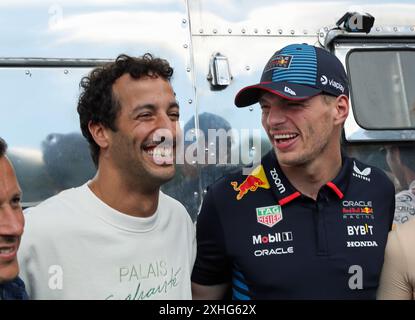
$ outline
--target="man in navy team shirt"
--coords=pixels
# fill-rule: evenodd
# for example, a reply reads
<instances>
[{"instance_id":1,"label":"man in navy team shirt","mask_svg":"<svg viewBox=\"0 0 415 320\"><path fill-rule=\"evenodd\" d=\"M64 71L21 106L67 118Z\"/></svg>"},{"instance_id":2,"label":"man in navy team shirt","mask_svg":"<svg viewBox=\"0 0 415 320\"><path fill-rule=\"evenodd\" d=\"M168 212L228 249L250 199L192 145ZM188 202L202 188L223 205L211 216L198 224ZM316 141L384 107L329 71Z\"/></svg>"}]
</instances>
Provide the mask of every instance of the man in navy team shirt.
<instances>
[{"instance_id":1,"label":"man in navy team shirt","mask_svg":"<svg viewBox=\"0 0 415 320\"><path fill-rule=\"evenodd\" d=\"M349 113L348 80L341 62L327 50L304 44L294 44L285 47L274 54L265 66L260 83L242 89L235 98L235 104L240 108L259 102L262 109L262 123L273 148L247 177L241 172L222 178L210 187L205 197L197 223L198 253L192 276L193 298L221 299L230 288L234 299L374 299L378 285L387 235L391 228L394 211L394 186L380 169L369 166L342 154L340 142L343 125Z\"/></svg>"}]
</instances>

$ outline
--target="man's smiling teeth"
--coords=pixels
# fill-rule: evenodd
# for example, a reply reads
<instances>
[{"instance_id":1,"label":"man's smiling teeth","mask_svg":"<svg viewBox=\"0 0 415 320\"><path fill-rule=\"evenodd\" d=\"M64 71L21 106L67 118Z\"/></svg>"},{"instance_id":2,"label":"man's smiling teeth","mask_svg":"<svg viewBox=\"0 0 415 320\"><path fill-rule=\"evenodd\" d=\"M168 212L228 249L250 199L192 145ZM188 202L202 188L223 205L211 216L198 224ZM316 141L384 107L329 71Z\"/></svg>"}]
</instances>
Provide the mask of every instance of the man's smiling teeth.
<instances>
[{"instance_id":1,"label":"man's smiling teeth","mask_svg":"<svg viewBox=\"0 0 415 320\"><path fill-rule=\"evenodd\" d=\"M14 248L12 247L8 247L10 248L0 248L0 254L8 254L14 251Z\"/></svg>"},{"instance_id":2,"label":"man's smiling teeth","mask_svg":"<svg viewBox=\"0 0 415 320\"><path fill-rule=\"evenodd\" d=\"M159 147L146 151L149 155L157 157L172 157L173 153L173 148L169 147Z\"/></svg>"},{"instance_id":3,"label":"man's smiling teeth","mask_svg":"<svg viewBox=\"0 0 415 320\"><path fill-rule=\"evenodd\" d=\"M274 135L273 138L277 140L291 139L296 137L298 135L296 134L277 134L279 135Z\"/></svg>"}]
</instances>

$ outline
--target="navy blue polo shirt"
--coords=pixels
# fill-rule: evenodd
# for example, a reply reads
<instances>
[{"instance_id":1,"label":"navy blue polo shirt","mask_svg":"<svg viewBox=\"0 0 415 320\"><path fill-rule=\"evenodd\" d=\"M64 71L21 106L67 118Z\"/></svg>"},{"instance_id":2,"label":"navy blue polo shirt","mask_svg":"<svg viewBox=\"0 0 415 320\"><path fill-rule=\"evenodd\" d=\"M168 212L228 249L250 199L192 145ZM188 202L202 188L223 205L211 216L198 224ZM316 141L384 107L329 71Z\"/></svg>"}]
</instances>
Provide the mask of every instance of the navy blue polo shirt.
<instances>
[{"instance_id":1,"label":"navy blue polo shirt","mask_svg":"<svg viewBox=\"0 0 415 320\"><path fill-rule=\"evenodd\" d=\"M362 163L357 160L343 156L341 169L336 178L322 187L316 201L303 195L292 186L279 167L274 151L270 151L262 160L261 164L247 176L241 172L223 177L210 187L204 199L197 223L197 256L191 281L203 285L212 285L231 282L233 299L375 299L382 265L387 237L392 225L395 203L395 192L393 184L382 170Z\"/></svg>"}]
</instances>

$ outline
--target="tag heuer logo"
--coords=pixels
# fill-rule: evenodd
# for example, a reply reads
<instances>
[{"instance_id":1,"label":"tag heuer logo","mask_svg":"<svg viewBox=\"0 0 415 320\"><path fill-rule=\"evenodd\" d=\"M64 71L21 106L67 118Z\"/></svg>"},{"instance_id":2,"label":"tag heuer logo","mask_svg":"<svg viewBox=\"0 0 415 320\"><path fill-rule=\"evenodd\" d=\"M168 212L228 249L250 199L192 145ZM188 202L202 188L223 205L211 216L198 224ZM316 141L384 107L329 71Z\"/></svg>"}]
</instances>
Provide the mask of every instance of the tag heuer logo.
<instances>
[{"instance_id":1,"label":"tag heuer logo","mask_svg":"<svg viewBox=\"0 0 415 320\"><path fill-rule=\"evenodd\" d=\"M269 227L272 227L283 219L282 211L280 205L276 205L274 206L270 206L266 207L256 208L257 222L258 222Z\"/></svg>"}]
</instances>

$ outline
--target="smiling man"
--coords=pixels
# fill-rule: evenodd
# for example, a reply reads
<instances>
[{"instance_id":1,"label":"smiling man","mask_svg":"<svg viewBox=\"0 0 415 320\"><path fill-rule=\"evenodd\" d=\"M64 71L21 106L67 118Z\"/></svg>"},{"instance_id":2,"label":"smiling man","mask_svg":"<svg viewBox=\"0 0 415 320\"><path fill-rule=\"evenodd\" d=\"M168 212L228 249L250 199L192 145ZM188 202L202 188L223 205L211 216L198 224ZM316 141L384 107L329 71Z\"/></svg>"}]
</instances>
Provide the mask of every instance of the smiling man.
<instances>
[{"instance_id":1,"label":"smiling man","mask_svg":"<svg viewBox=\"0 0 415 320\"><path fill-rule=\"evenodd\" d=\"M394 210L394 187L383 172L342 154L340 145L342 128L349 112L348 83L344 68L336 57L324 49L304 44L293 44L276 51L264 68L260 83L242 89L235 98L235 104L240 108L259 102L262 109L262 125L268 136L273 148L247 177L242 172L224 177L211 186L206 195L197 222L198 253L192 276L194 298L217 299L223 297L227 289L231 288L233 299L375 299L388 232L391 227Z\"/></svg>"},{"instance_id":2,"label":"smiling man","mask_svg":"<svg viewBox=\"0 0 415 320\"><path fill-rule=\"evenodd\" d=\"M92 158L98 169L95 177L80 187L66 190L35 207L27 210L27 237L22 243L21 259L22 263L22 274L33 299L125 299L132 300L155 299L191 299L190 276L195 257L195 237L192 222L185 208L178 202L160 191L160 186L174 177L174 161L176 138L178 134L179 107L170 82L173 70L166 61L147 54L138 58L121 55L114 62L95 69L80 82L82 90L78 105L82 133L89 142Z\"/></svg>"},{"instance_id":3,"label":"smiling man","mask_svg":"<svg viewBox=\"0 0 415 320\"><path fill-rule=\"evenodd\" d=\"M4 140L0 137L0 300L26 300L27 296L24 284L22 280L18 278L19 266L17 259L17 252L20 244L20 240L24 229L24 219L21 204L20 206L21 195L21 191L13 168L6 154L7 145Z\"/></svg>"}]
</instances>

